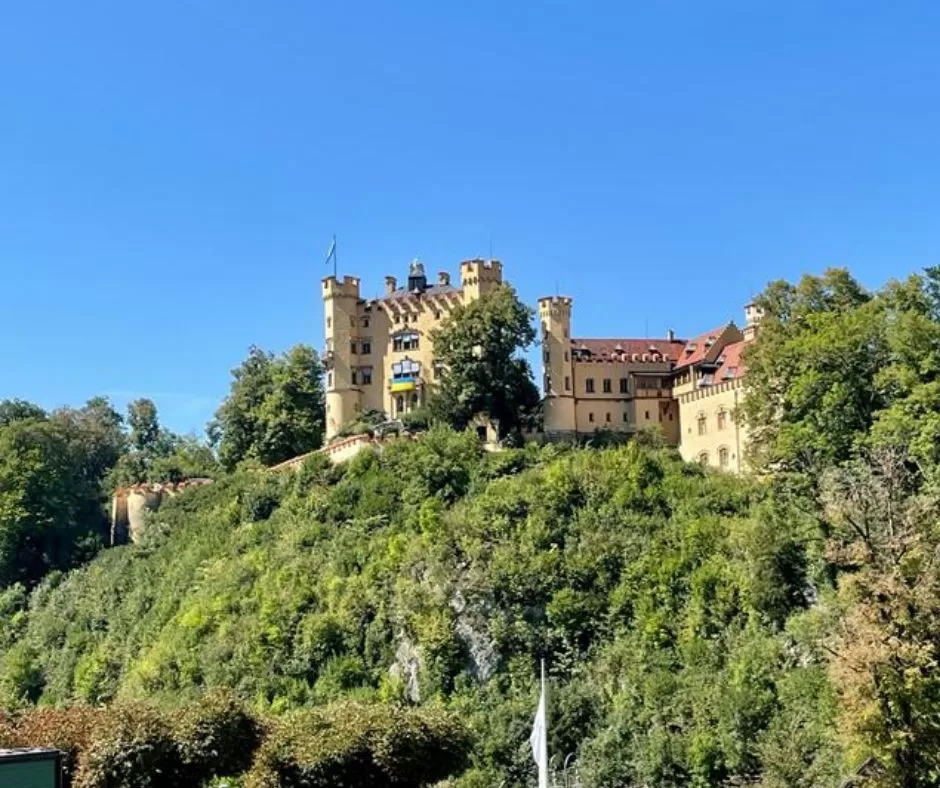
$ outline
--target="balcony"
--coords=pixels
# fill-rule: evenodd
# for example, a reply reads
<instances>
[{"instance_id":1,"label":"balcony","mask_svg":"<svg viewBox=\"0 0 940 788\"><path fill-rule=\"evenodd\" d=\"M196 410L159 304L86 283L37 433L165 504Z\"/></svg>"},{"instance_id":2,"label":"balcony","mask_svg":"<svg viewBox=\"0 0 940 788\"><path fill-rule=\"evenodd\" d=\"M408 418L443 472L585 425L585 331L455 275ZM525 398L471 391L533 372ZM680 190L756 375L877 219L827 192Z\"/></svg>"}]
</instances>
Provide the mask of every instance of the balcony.
<instances>
[{"instance_id":1,"label":"balcony","mask_svg":"<svg viewBox=\"0 0 940 788\"><path fill-rule=\"evenodd\" d=\"M416 376L396 376L389 381L388 388L391 393L397 393L414 391L421 386L421 379Z\"/></svg>"}]
</instances>

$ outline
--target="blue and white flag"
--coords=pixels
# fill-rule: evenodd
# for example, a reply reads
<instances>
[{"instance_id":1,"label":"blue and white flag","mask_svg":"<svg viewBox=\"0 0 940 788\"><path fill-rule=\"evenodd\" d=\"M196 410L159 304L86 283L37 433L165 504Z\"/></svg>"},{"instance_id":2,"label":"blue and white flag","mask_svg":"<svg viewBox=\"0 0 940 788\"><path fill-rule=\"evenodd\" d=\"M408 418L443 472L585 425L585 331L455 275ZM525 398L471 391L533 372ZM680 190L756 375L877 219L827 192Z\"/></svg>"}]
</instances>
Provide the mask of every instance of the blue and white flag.
<instances>
[{"instance_id":1,"label":"blue and white flag","mask_svg":"<svg viewBox=\"0 0 940 788\"><path fill-rule=\"evenodd\" d=\"M326 257L325 262L327 265L333 259L335 258L336 250L336 238L334 235Z\"/></svg>"}]
</instances>

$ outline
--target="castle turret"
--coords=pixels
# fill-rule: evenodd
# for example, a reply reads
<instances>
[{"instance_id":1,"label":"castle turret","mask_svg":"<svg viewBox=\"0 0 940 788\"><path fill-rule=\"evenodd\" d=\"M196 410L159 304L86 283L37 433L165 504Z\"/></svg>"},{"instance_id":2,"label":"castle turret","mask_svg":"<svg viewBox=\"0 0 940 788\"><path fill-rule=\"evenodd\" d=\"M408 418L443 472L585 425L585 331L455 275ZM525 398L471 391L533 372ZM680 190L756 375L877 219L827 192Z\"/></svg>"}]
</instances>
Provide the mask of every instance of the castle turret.
<instances>
[{"instance_id":1,"label":"castle turret","mask_svg":"<svg viewBox=\"0 0 940 788\"><path fill-rule=\"evenodd\" d=\"M575 403L573 387L573 372L570 351L570 335L572 298L555 296L538 299L542 347L544 407L544 428L547 433L560 433L575 429Z\"/></svg>"},{"instance_id":2,"label":"castle turret","mask_svg":"<svg viewBox=\"0 0 940 788\"><path fill-rule=\"evenodd\" d=\"M745 326L743 332L744 341L751 341L756 338L763 312L755 303L751 302L744 306L745 316Z\"/></svg>"},{"instance_id":3,"label":"castle turret","mask_svg":"<svg viewBox=\"0 0 940 788\"><path fill-rule=\"evenodd\" d=\"M355 418L361 408L361 390L356 384L353 373L357 366L360 340L358 307L359 303L359 278L345 276L341 282L332 276L323 279L323 290L326 345L323 356L326 373L326 439L330 440L345 423Z\"/></svg>"},{"instance_id":4,"label":"castle turret","mask_svg":"<svg viewBox=\"0 0 940 788\"><path fill-rule=\"evenodd\" d=\"M460 267L461 286L463 291L463 301L468 303L478 298L502 283L502 265L500 261L494 260L485 261L480 258L461 262Z\"/></svg>"}]
</instances>

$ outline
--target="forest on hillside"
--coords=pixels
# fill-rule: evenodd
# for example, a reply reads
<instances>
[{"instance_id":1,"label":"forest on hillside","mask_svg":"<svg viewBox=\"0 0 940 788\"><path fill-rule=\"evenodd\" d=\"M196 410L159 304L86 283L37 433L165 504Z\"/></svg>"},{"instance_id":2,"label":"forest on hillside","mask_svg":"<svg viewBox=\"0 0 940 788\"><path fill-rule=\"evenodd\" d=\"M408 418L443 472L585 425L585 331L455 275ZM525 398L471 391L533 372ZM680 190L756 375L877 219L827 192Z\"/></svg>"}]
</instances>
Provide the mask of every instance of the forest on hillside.
<instances>
[{"instance_id":1,"label":"forest on hillside","mask_svg":"<svg viewBox=\"0 0 940 788\"><path fill-rule=\"evenodd\" d=\"M76 743L76 786L207 784L230 776L250 786L333 785L368 771L372 785L417 786L445 779L456 788L532 785L535 772L528 743L542 658L551 683L550 752L576 762L582 786L740 786L834 788L865 764L855 783L909 788L940 785L940 627L940 487L940 272L932 269L869 293L844 270L769 285L758 301L764 312L759 338L748 351L743 418L752 437L749 477L735 477L684 463L651 432L622 447L527 445L489 454L463 426L469 411L486 407L485 369L454 366L429 432L335 467L314 456L297 472L273 474L262 469L320 438L309 407L321 398L315 356L302 348L279 358L255 350L233 377L232 392L218 412L212 447L166 434L153 419L116 417L105 402L49 414L17 401L0 409L0 699L9 714L0 733L8 743L53 743L74 728L118 732ZM102 550L100 503L118 480L198 467L210 469L217 482L185 492L152 516L143 543ZM459 317L453 338L461 350L480 342L499 315L522 328L517 305L506 295ZM107 758L120 744L141 759L165 751L175 782L134 782ZM505 413L532 395L517 378L492 401ZM225 740L253 758L206 760ZM108 726L78 725L72 715L106 714ZM521 330L512 354L534 336ZM527 421L507 418L508 432Z\"/></svg>"}]
</instances>

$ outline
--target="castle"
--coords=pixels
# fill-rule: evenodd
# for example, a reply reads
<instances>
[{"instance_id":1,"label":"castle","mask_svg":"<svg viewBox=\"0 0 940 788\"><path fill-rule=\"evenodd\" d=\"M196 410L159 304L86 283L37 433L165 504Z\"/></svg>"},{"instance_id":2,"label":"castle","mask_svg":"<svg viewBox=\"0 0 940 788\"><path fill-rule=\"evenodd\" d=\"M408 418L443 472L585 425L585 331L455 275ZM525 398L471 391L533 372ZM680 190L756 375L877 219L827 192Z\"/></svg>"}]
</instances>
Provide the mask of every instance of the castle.
<instances>
[{"instance_id":1,"label":"castle","mask_svg":"<svg viewBox=\"0 0 940 788\"><path fill-rule=\"evenodd\" d=\"M657 426L670 444L677 446L685 459L739 472L744 464L745 430L735 413L743 395L743 349L756 335L761 314L752 303L745 308L745 326L742 331L732 322L689 340L677 339L671 330L665 338L576 339L571 333L573 302L569 297L548 297L538 301L538 317L541 330L545 435L550 438L575 438L602 430L630 434ZM460 263L460 287L453 286L446 271L439 274L436 284L429 284L422 263L412 262L406 286L399 289L395 277L386 277L384 296L369 300L361 298L358 278L328 276L322 281L325 308L326 434L328 442L348 422L371 409L397 418L423 405L429 387L439 375L430 334L457 304L472 302L503 282L501 262L476 259Z\"/></svg>"},{"instance_id":2,"label":"castle","mask_svg":"<svg viewBox=\"0 0 940 788\"><path fill-rule=\"evenodd\" d=\"M385 277L385 293L380 298L362 299L359 278L347 276L340 282L334 275L323 280L326 343L323 358L326 374L326 439L332 439L342 426L367 411L381 411L393 418L399 418L424 404L428 388L440 374L434 355L430 334L457 306L477 299L502 282L501 262L475 259L460 263L460 287L452 285L448 272L440 272L435 283L429 283L423 265L416 260L411 264L406 286L400 288L395 277Z\"/></svg>"}]
</instances>

